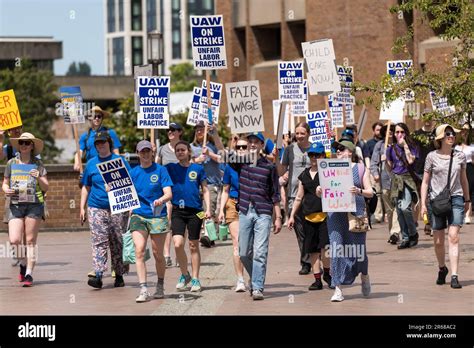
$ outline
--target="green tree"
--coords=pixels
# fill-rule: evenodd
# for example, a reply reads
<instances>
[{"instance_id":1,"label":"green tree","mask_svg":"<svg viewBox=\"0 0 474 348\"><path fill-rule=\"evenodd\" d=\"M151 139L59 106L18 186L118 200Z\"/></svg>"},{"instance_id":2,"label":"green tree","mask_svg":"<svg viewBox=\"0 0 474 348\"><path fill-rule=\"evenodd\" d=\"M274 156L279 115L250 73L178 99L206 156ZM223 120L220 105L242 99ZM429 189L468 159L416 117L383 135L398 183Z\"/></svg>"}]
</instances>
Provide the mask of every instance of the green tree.
<instances>
[{"instance_id":1,"label":"green tree","mask_svg":"<svg viewBox=\"0 0 474 348\"><path fill-rule=\"evenodd\" d=\"M384 93L387 101L392 101L409 88L414 91L417 102L426 103L429 99L429 92L433 91L437 96L446 96L450 105L456 106L456 114L446 116L438 112L434 112L424 115L425 118L431 119L438 123L460 123L467 115L470 121L473 117L474 87L474 61L472 57L474 42L474 5L472 0L400 0L398 4L389 10L395 15L401 13L412 15L415 11L421 14L422 20L426 23L443 39L447 41L459 40L456 46L452 51L452 63L443 72L422 71L413 67L400 81L395 81L388 75L383 75L380 80L365 84L355 83L354 91L374 92L364 100L370 103L381 100L382 93ZM396 53L406 53L407 59L411 59L408 47L412 42L414 31L412 24L406 35L396 39L392 50Z\"/></svg>"},{"instance_id":2,"label":"green tree","mask_svg":"<svg viewBox=\"0 0 474 348\"><path fill-rule=\"evenodd\" d=\"M36 69L28 60L22 60L21 66L11 70L0 70L0 91L13 89L20 112L23 124L23 131L31 133L44 141L45 146L41 156L45 162L54 163L57 157L62 151L55 146L55 136L51 129L56 117L50 106L55 104L58 100L57 96L53 93L59 88L53 83L53 74L49 71Z\"/></svg>"},{"instance_id":3,"label":"green tree","mask_svg":"<svg viewBox=\"0 0 474 348\"><path fill-rule=\"evenodd\" d=\"M191 77L195 76L194 75L194 69L192 64L188 63L183 63L179 64L170 66L171 78L171 92L192 91L195 86L197 86L197 81Z\"/></svg>"},{"instance_id":4,"label":"green tree","mask_svg":"<svg viewBox=\"0 0 474 348\"><path fill-rule=\"evenodd\" d=\"M91 74L91 69L90 65L86 62L81 62L75 63L77 62L72 62L69 66L67 73L66 71L66 76L90 76Z\"/></svg>"}]
</instances>

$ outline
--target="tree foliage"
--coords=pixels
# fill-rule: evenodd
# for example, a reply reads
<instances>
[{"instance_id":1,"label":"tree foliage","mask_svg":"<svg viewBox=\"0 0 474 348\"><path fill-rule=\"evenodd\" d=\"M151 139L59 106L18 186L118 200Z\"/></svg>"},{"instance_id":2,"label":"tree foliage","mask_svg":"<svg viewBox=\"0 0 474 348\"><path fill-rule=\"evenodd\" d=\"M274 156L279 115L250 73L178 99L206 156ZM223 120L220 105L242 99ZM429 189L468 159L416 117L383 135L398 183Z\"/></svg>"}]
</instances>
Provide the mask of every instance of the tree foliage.
<instances>
[{"instance_id":1,"label":"tree foliage","mask_svg":"<svg viewBox=\"0 0 474 348\"><path fill-rule=\"evenodd\" d=\"M81 62L75 63L77 62L72 62L69 66L66 76L90 76L91 74L91 69L90 65L86 62Z\"/></svg>"},{"instance_id":2,"label":"tree foliage","mask_svg":"<svg viewBox=\"0 0 474 348\"><path fill-rule=\"evenodd\" d=\"M191 77L195 76L194 75L194 69L192 63L182 63L175 65L170 66L171 78L171 92L192 91L195 86L197 86L197 81Z\"/></svg>"},{"instance_id":3,"label":"tree foliage","mask_svg":"<svg viewBox=\"0 0 474 348\"><path fill-rule=\"evenodd\" d=\"M49 107L57 102L57 96L53 93L57 90L57 86L53 82L53 76L52 72L35 68L32 63L26 60L22 60L21 65L12 70L6 69L0 71L0 91L13 89L22 119L24 132L29 132L44 141L45 146L41 156L45 162L54 163L57 157L62 151L55 146L55 136L51 130L53 123L56 118L54 111Z\"/></svg>"}]
</instances>

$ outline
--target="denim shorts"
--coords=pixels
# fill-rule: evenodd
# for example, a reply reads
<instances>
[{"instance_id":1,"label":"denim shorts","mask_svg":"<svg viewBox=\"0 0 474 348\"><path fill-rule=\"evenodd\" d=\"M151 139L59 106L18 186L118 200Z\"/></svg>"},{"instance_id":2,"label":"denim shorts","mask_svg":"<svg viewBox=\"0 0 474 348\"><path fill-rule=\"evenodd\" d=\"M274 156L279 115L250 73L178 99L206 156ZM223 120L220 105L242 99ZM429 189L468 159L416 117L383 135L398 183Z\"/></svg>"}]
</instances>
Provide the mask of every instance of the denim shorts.
<instances>
[{"instance_id":1,"label":"denim shorts","mask_svg":"<svg viewBox=\"0 0 474 348\"><path fill-rule=\"evenodd\" d=\"M462 226L464 222L464 200L463 196L452 196L451 199L452 208L451 211L447 217L441 217L435 216L432 212L431 204L428 204L428 212L430 216L431 225L433 230L443 230L449 226L453 225L456 226Z\"/></svg>"},{"instance_id":2,"label":"denim shorts","mask_svg":"<svg viewBox=\"0 0 474 348\"><path fill-rule=\"evenodd\" d=\"M29 218L40 219L44 219L44 203L21 203L19 204L10 204L10 208L9 221L13 219L29 217Z\"/></svg>"}]
</instances>

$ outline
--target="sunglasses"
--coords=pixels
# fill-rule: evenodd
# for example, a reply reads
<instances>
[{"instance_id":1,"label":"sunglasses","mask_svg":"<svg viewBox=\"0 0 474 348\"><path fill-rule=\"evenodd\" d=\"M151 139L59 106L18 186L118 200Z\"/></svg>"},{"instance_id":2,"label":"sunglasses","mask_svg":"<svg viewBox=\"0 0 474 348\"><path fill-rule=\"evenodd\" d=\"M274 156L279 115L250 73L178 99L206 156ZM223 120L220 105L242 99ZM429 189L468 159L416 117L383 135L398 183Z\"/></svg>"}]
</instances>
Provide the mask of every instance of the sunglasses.
<instances>
[{"instance_id":1,"label":"sunglasses","mask_svg":"<svg viewBox=\"0 0 474 348\"><path fill-rule=\"evenodd\" d=\"M26 141L21 140L19 141L19 145L21 145L28 146L32 144L32 142L30 141Z\"/></svg>"},{"instance_id":2,"label":"sunglasses","mask_svg":"<svg viewBox=\"0 0 474 348\"><path fill-rule=\"evenodd\" d=\"M450 131L446 131L448 132L445 132L445 136L448 137L454 137L455 135L455 133Z\"/></svg>"},{"instance_id":3,"label":"sunglasses","mask_svg":"<svg viewBox=\"0 0 474 348\"><path fill-rule=\"evenodd\" d=\"M98 140L93 143L97 145L98 144L104 144L108 141L104 140Z\"/></svg>"},{"instance_id":4,"label":"sunglasses","mask_svg":"<svg viewBox=\"0 0 474 348\"><path fill-rule=\"evenodd\" d=\"M236 149L239 150L244 150L248 148L248 146L246 145L236 145Z\"/></svg>"},{"instance_id":5,"label":"sunglasses","mask_svg":"<svg viewBox=\"0 0 474 348\"><path fill-rule=\"evenodd\" d=\"M104 117L100 114L99 114L89 117L89 120L97 119L101 119Z\"/></svg>"},{"instance_id":6,"label":"sunglasses","mask_svg":"<svg viewBox=\"0 0 474 348\"><path fill-rule=\"evenodd\" d=\"M336 151L342 152L345 151L346 147L345 147L342 145L338 145L336 149Z\"/></svg>"},{"instance_id":7,"label":"sunglasses","mask_svg":"<svg viewBox=\"0 0 474 348\"><path fill-rule=\"evenodd\" d=\"M405 131L396 131L395 134L405 134Z\"/></svg>"}]
</instances>

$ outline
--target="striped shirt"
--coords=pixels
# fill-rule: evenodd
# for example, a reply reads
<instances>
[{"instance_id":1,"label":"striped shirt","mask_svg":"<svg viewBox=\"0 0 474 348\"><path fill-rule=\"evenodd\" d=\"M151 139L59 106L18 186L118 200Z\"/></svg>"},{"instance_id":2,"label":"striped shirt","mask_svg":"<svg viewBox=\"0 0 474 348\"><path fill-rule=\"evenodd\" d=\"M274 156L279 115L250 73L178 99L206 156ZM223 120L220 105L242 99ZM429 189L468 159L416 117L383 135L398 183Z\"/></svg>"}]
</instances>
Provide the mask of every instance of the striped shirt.
<instances>
[{"instance_id":1,"label":"striped shirt","mask_svg":"<svg viewBox=\"0 0 474 348\"><path fill-rule=\"evenodd\" d=\"M273 205L281 200L279 188L278 174L277 173L276 166L265 158L259 158L256 166L253 166L246 164L241 167L239 182L239 209L243 214L247 214L250 203L255 207L257 214L262 215L273 215Z\"/></svg>"}]
</instances>

